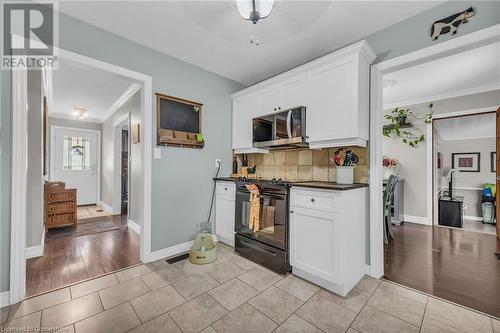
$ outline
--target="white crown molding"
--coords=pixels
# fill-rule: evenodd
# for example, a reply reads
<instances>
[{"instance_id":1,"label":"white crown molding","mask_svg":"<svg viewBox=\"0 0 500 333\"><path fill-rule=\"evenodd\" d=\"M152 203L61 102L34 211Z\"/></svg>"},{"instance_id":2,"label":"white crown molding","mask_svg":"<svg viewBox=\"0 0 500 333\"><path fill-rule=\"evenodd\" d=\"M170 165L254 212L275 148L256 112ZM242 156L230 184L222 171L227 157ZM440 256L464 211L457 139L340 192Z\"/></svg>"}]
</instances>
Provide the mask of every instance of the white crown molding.
<instances>
[{"instance_id":1,"label":"white crown molding","mask_svg":"<svg viewBox=\"0 0 500 333\"><path fill-rule=\"evenodd\" d=\"M139 84L133 83L127 89L110 107L109 109L105 111L101 119L101 122L105 122L109 117L125 103L141 88Z\"/></svg>"},{"instance_id":2,"label":"white crown molding","mask_svg":"<svg viewBox=\"0 0 500 333\"><path fill-rule=\"evenodd\" d=\"M500 89L500 82L495 83L467 89L447 93L428 96L407 100L399 101L395 103L385 104L383 105L384 110L391 109L396 107L400 107L420 104L430 102L436 102L436 101L465 96L493 91Z\"/></svg>"},{"instance_id":3,"label":"white crown molding","mask_svg":"<svg viewBox=\"0 0 500 333\"><path fill-rule=\"evenodd\" d=\"M71 115L59 113L49 113L49 117L52 118L62 119L75 121L80 122L98 123L100 124L103 122L99 119L95 118L90 118L80 119Z\"/></svg>"},{"instance_id":4,"label":"white crown molding","mask_svg":"<svg viewBox=\"0 0 500 333\"><path fill-rule=\"evenodd\" d=\"M436 114L433 115L433 120L463 116L473 115L478 114L490 112L496 112L498 106L489 106L491 107L486 107L482 108L465 110L458 111L446 113Z\"/></svg>"}]
</instances>

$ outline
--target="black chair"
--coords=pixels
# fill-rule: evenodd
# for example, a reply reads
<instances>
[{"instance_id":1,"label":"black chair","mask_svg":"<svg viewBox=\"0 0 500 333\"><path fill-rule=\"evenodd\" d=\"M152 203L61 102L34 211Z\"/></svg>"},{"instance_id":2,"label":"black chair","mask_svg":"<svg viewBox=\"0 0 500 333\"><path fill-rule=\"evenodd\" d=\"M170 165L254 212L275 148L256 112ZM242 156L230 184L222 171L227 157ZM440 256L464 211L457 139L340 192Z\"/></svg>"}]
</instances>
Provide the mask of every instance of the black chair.
<instances>
[{"instance_id":1,"label":"black chair","mask_svg":"<svg viewBox=\"0 0 500 333\"><path fill-rule=\"evenodd\" d=\"M383 223L384 227L384 243L387 244L394 238L391 221L391 211L394 194L395 187L398 181L399 181L399 177L392 174L389 178L385 187L383 199L383 209L384 219Z\"/></svg>"}]
</instances>

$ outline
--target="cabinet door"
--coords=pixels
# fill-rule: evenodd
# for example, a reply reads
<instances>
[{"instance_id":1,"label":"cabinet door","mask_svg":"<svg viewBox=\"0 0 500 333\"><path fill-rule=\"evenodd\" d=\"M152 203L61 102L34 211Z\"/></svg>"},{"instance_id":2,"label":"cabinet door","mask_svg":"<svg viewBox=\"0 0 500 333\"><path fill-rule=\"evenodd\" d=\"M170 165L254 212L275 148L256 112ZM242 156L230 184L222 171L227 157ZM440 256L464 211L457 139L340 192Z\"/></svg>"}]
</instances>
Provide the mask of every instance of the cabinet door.
<instances>
[{"instance_id":1,"label":"cabinet door","mask_svg":"<svg viewBox=\"0 0 500 333\"><path fill-rule=\"evenodd\" d=\"M281 93L279 85L273 85L260 91L259 95L260 95L260 115L264 115L272 113L276 111L281 110Z\"/></svg>"},{"instance_id":2,"label":"cabinet door","mask_svg":"<svg viewBox=\"0 0 500 333\"><path fill-rule=\"evenodd\" d=\"M298 268L323 279L337 284L339 279L338 265L339 265L336 234L336 229L337 223L335 214L311 209L291 207L290 220L290 262L292 266Z\"/></svg>"},{"instance_id":3,"label":"cabinet door","mask_svg":"<svg viewBox=\"0 0 500 333\"><path fill-rule=\"evenodd\" d=\"M285 110L291 108L299 106L306 106L305 94L305 90L306 74L300 74L284 81L281 85L281 92L282 100L280 104L280 107Z\"/></svg>"},{"instance_id":4,"label":"cabinet door","mask_svg":"<svg viewBox=\"0 0 500 333\"><path fill-rule=\"evenodd\" d=\"M233 149L249 149L253 147L253 135L252 131L253 125L252 120L254 116L256 107L258 109L258 99L257 95L253 94L239 97L233 100L233 104L232 145Z\"/></svg>"},{"instance_id":5,"label":"cabinet door","mask_svg":"<svg viewBox=\"0 0 500 333\"><path fill-rule=\"evenodd\" d=\"M220 241L234 247L234 233L235 228L234 224L235 218L235 200L234 196L218 195L216 198L216 206L215 211L216 215L215 232Z\"/></svg>"},{"instance_id":6,"label":"cabinet door","mask_svg":"<svg viewBox=\"0 0 500 333\"><path fill-rule=\"evenodd\" d=\"M356 114L354 109L355 91L354 65L351 58L347 58L309 71L307 74L307 114L306 129L309 142L350 138L357 136Z\"/></svg>"}]
</instances>

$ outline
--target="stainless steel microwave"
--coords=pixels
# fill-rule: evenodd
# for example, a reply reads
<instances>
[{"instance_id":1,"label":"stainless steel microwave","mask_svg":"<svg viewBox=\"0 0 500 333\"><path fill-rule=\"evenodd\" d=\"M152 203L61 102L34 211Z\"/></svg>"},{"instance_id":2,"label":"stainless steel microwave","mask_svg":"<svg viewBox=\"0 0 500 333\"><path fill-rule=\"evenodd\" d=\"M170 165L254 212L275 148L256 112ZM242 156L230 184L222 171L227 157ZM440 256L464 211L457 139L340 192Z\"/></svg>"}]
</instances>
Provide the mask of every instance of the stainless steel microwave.
<instances>
[{"instance_id":1,"label":"stainless steel microwave","mask_svg":"<svg viewBox=\"0 0 500 333\"><path fill-rule=\"evenodd\" d=\"M280 149L285 149L297 147L307 147L306 136L306 108L303 106L299 106L290 109L255 118L253 120L253 146L257 148Z\"/></svg>"}]
</instances>

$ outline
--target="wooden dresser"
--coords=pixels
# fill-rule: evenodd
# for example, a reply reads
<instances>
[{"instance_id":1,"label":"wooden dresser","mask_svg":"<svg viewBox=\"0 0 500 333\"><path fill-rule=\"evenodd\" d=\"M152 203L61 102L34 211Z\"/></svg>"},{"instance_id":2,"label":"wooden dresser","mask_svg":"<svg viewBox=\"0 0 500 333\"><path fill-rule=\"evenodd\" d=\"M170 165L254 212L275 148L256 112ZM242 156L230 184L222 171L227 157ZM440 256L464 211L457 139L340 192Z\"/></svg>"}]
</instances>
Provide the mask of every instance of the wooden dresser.
<instances>
[{"instance_id":1,"label":"wooden dresser","mask_svg":"<svg viewBox=\"0 0 500 333\"><path fill-rule=\"evenodd\" d=\"M45 232L50 228L73 225L77 223L77 189L65 189L65 182L46 182L44 188Z\"/></svg>"}]
</instances>

